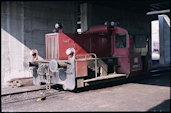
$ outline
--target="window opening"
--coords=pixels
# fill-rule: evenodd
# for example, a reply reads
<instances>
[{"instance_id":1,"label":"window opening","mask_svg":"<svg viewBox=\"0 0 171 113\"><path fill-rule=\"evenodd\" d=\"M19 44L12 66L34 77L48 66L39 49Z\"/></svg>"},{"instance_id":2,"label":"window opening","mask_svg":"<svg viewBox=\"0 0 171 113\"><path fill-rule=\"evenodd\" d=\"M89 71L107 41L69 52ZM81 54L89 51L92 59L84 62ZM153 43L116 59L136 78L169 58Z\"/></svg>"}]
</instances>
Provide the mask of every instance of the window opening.
<instances>
[{"instance_id":1,"label":"window opening","mask_svg":"<svg viewBox=\"0 0 171 113\"><path fill-rule=\"evenodd\" d=\"M126 48L126 34L125 33L123 34L116 34L115 37L115 47L118 48Z\"/></svg>"}]
</instances>

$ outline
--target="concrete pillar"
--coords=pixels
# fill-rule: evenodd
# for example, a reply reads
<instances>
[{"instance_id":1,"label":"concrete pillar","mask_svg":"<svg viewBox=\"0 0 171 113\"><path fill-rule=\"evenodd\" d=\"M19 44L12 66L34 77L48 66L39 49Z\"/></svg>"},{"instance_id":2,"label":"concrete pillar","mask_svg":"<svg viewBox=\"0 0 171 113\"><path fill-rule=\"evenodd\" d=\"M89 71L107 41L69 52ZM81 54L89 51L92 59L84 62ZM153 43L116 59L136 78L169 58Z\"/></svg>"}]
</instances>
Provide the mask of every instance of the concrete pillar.
<instances>
[{"instance_id":1,"label":"concrete pillar","mask_svg":"<svg viewBox=\"0 0 171 113\"><path fill-rule=\"evenodd\" d=\"M162 64L170 64L170 20L168 16L166 15L160 15L158 16L159 24L159 34L160 50L160 58L159 63Z\"/></svg>"},{"instance_id":2,"label":"concrete pillar","mask_svg":"<svg viewBox=\"0 0 171 113\"><path fill-rule=\"evenodd\" d=\"M81 31L83 32L87 30L88 29L87 22L87 3L83 3L85 4L81 4L80 7L80 11L81 15L80 13L81 19Z\"/></svg>"},{"instance_id":3,"label":"concrete pillar","mask_svg":"<svg viewBox=\"0 0 171 113\"><path fill-rule=\"evenodd\" d=\"M92 25L92 17L91 19L92 15L92 4L84 3L80 5L80 11L81 15L80 13L81 19L81 31L83 32L89 29Z\"/></svg>"}]
</instances>

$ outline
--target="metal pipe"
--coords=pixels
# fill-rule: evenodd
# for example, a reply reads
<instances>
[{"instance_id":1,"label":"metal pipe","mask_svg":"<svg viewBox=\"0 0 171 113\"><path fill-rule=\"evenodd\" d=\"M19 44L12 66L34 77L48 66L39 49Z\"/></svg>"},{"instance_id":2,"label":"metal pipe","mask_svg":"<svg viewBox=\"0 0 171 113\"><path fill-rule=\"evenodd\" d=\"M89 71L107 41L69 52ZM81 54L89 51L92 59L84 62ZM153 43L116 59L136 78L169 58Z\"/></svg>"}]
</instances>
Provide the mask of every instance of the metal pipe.
<instances>
[{"instance_id":1,"label":"metal pipe","mask_svg":"<svg viewBox=\"0 0 171 113\"><path fill-rule=\"evenodd\" d=\"M168 9L166 10L155 11L147 12L146 15L148 15L158 14L165 13L170 13L170 9Z\"/></svg>"},{"instance_id":2,"label":"metal pipe","mask_svg":"<svg viewBox=\"0 0 171 113\"><path fill-rule=\"evenodd\" d=\"M85 55L79 55L81 56L85 56L85 58L80 59L76 59L76 61L80 61L91 60L95 60L95 77L97 77L97 55L94 53L89 53ZM94 55L95 58L87 58L88 55Z\"/></svg>"}]
</instances>

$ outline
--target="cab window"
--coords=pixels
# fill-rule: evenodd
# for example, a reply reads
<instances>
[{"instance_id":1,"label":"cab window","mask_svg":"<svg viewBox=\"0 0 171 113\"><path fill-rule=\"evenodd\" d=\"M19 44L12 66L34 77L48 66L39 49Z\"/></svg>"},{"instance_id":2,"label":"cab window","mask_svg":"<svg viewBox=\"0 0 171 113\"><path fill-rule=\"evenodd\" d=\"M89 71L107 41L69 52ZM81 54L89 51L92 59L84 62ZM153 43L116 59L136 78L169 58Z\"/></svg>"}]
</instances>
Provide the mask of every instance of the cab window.
<instances>
[{"instance_id":1,"label":"cab window","mask_svg":"<svg viewBox=\"0 0 171 113\"><path fill-rule=\"evenodd\" d=\"M115 48L126 48L126 34L124 33L120 34L115 34Z\"/></svg>"}]
</instances>

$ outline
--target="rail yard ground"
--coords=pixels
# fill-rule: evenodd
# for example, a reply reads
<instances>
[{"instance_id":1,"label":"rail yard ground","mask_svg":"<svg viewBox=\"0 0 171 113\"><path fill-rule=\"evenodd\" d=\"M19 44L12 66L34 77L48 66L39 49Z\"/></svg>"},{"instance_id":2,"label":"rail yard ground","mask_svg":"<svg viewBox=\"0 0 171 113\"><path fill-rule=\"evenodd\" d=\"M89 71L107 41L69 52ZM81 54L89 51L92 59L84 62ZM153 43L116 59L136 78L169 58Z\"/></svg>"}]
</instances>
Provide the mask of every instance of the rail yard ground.
<instances>
[{"instance_id":1,"label":"rail yard ground","mask_svg":"<svg viewBox=\"0 0 171 113\"><path fill-rule=\"evenodd\" d=\"M44 95L45 90L40 90L32 92L27 92L19 94L9 95L1 97L1 104L2 112L36 112L67 111L141 111L164 112L162 111L170 112L170 70L165 71L158 73L154 73L151 75L145 77L141 77L130 80L122 80L114 82L109 82L97 85L98 86L90 86L82 89L76 92L58 90L52 89L46 92L47 97L41 101L37 101L38 98Z\"/></svg>"}]
</instances>

